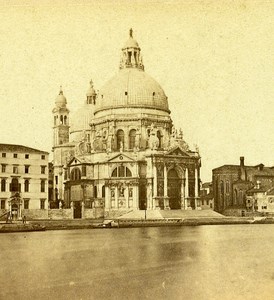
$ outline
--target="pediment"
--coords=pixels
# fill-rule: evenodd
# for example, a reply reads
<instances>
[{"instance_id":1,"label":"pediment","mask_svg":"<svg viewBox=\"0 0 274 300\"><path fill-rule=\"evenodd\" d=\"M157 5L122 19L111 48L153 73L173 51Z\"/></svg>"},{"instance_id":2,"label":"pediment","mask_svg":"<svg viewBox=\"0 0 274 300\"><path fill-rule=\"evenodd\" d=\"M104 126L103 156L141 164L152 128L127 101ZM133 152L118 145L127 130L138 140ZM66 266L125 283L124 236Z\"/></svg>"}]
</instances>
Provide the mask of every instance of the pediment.
<instances>
[{"instance_id":1,"label":"pediment","mask_svg":"<svg viewBox=\"0 0 274 300\"><path fill-rule=\"evenodd\" d=\"M134 162L135 160L128 156L122 153L118 154L117 154L108 160L108 162L118 163L125 162Z\"/></svg>"},{"instance_id":2,"label":"pediment","mask_svg":"<svg viewBox=\"0 0 274 300\"><path fill-rule=\"evenodd\" d=\"M168 152L167 151L167 155L176 156L185 156L189 157L190 155L179 146L176 147L172 149Z\"/></svg>"},{"instance_id":3,"label":"pediment","mask_svg":"<svg viewBox=\"0 0 274 300\"><path fill-rule=\"evenodd\" d=\"M85 157L81 157L75 156L71 158L68 164L68 166L72 166L76 165L89 163L91 161L88 161Z\"/></svg>"}]
</instances>

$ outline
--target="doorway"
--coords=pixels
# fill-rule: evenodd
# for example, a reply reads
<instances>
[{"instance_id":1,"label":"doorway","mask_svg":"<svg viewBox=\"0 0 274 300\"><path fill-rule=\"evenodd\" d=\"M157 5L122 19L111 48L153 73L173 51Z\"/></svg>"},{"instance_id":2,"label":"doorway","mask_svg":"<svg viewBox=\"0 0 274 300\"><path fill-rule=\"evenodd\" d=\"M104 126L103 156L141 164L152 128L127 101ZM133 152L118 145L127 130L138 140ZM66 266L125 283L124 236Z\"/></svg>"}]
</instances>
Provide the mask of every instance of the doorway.
<instances>
[{"instance_id":1,"label":"doorway","mask_svg":"<svg viewBox=\"0 0 274 300\"><path fill-rule=\"evenodd\" d=\"M79 201L74 201L74 219L82 218L82 211L81 202Z\"/></svg>"},{"instance_id":2,"label":"doorway","mask_svg":"<svg viewBox=\"0 0 274 300\"><path fill-rule=\"evenodd\" d=\"M169 203L170 209L181 209L181 181L176 170L174 169L172 169L168 171L168 181L167 183L168 187L168 191Z\"/></svg>"}]
</instances>

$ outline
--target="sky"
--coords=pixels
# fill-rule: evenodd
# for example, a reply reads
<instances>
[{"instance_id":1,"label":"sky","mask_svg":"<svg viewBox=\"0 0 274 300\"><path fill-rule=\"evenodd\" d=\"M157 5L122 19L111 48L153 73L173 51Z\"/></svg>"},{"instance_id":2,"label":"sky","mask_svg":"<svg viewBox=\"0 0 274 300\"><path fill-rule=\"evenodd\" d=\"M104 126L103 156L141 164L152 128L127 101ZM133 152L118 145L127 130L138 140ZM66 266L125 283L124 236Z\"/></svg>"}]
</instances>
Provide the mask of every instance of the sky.
<instances>
[{"instance_id":1,"label":"sky","mask_svg":"<svg viewBox=\"0 0 274 300\"><path fill-rule=\"evenodd\" d=\"M84 103L90 79L94 82L95 89L99 90L111 77L117 74L121 48L127 39L129 29L133 27L133 35L140 45L146 72L154 78L163 88L168 98L171 114L175 127L183 129L185 139L192 149L197 143L202 158L201 179L205 181L211 181L212 169L225 164L239 164L239 156L244 156L246 165L255 165L261 163L267 166L274 166L274 24L274 1L107 1L0 1L0 114L1 118L0 143L20 144L51 152L53 136L52 131L53 122L52 109L61 84L72 115Z\"/></svg>"}]
</instances>

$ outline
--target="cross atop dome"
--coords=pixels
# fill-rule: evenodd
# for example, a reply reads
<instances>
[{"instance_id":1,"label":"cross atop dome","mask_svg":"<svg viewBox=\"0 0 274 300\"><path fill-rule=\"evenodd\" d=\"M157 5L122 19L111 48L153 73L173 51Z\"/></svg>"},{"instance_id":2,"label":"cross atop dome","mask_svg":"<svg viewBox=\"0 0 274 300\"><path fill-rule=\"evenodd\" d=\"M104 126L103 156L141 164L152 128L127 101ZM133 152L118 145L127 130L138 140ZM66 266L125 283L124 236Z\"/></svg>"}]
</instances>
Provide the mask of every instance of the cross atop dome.
<instances>
[{"instance_id":1,"label":"cross atop dome","mask_svg":"<svg viewBox=\"0 0 274 300\"><path fill-rule=\"evenodd\" d=\"M130 28L129 33L129 38L122 49L122 53L120 63L120 69L129 68L136 68L141 70L145 70L144 69L142 58L140 54L141 49L140 48L137 41L133 38L133 30L134 29Z\"/></svg>"}]
</instances>

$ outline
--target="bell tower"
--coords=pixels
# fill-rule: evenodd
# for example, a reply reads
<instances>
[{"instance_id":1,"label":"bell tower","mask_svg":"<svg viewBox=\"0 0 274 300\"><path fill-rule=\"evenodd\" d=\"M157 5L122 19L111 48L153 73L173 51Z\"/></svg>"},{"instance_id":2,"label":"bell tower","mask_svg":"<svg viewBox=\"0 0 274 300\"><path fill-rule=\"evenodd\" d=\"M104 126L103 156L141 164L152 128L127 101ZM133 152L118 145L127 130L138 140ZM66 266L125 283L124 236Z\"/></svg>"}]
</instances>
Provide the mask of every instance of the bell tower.
<instances>
[{"instance_id":1,"label":"bell tower","mask_svg":"<svg viewBox=\"0 0 274 300\"><path fill-rule=\"evenodd\" d=\"M55 101L55 106L53 110L52 109L53 117L53 148L69 142L69 111L66 105L67 101L64 95L63 94L62 87L60 87L59 95L57 97Z\"/></svg>"}]
</instances>

